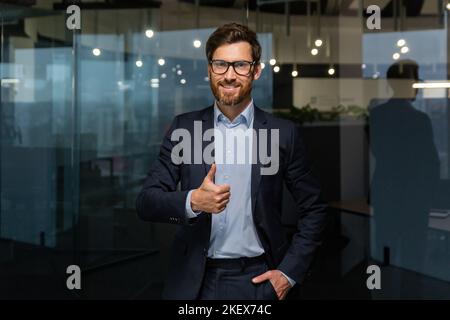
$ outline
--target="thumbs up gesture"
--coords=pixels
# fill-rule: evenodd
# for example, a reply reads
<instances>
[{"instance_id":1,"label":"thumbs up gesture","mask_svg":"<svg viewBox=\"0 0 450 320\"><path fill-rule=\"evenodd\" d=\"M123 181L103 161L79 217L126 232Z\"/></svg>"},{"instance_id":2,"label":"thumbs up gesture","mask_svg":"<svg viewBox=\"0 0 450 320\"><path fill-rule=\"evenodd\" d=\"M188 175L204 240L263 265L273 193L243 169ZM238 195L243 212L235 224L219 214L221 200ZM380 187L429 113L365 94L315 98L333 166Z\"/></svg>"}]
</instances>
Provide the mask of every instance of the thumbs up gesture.
<instances>
[{"instance_id":1,"label":"thumbs up gesture","mask_svg":"<svg viewBox=\"0 0 450 320\"><path fill-rule=\"evenodd\" d=\"M193 211L200 211L212 213L219 213L224 210L229 201L230 195L230 186L226 184L221 185L217 185L214 183L214 179L216 171L216 165L212 164L211 168L206 176L203 181L200 187L192 192L191 199L191 207Z\"/></svg>"}]
</instances>

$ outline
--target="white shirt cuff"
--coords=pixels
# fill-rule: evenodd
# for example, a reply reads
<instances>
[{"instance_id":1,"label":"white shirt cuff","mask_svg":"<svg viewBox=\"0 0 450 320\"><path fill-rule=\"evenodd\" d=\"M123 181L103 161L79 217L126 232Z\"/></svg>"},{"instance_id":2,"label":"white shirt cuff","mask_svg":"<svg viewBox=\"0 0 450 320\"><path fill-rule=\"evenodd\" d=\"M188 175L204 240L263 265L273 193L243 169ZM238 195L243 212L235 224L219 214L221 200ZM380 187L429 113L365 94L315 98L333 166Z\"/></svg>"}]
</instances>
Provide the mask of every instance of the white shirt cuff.
<instances>
[{"instance_id":1,"label":"white shirt cuff","mask_svg":"<svg viewBox=\"0 0 450 320\"><path fill-rule=\"evenodd\" d=\"M188 219L195 218L201 213L201 211L197 212L194 212L191 207L191 198L192 192L195 190L190 190L192 191L189 191L187 196L186 199L186 206L185 204L186 215Z\"/></svg>"},{"instance_id":2,"label":"white shirt cuff","mask_svg":"<svg viewBox=\"0 0 450 320\"><path fill-rule=\"evenodd\" d=\"M280 271L283 275L283 277L284 275L290 284L292 288L296 283L294 280L289 277L284 273L281 271Z\"/></svg>"}]
</instances>

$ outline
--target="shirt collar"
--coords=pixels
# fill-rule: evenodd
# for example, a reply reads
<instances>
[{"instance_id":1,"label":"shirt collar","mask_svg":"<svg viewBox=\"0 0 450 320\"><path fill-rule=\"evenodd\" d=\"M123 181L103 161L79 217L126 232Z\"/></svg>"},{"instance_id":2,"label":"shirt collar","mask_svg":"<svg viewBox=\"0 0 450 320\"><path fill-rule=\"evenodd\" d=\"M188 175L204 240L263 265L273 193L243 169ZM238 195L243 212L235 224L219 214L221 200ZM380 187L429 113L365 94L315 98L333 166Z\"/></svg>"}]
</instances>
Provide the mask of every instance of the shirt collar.
<instances>
[{"instance_id":1,"label":"shirt collar","mask_svg":"<svg viewBox=\"0 0 450 320\"><path fill-rule=\"evenodd\" d=\"M215 101L214 106L214 117L215 125L216 125L220 122L225 123L223 124L236 125L242 123L244 123L247 127L248 128L252 122L254 114L254 110L253 99L252 99L245 109L231 122L220 110L217 105L217 101Z\"/></svg>"}]
</instances>

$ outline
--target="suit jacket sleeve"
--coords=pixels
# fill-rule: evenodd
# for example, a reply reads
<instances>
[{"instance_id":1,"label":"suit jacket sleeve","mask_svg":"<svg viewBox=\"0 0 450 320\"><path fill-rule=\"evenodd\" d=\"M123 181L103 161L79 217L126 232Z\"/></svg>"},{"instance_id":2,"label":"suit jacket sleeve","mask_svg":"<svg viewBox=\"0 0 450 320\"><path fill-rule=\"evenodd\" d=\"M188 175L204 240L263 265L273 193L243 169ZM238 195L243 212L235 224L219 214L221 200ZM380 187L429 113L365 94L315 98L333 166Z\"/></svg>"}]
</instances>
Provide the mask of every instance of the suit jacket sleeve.
<instances>
[{"instance_id":1,"label":"suit jacket sleeve","mask_svg":"<svg viewBox=\"0 0 450 320\"><path fill-rule=\"evenodd\" d=\"M191 223L186 213L185 207L187 195L190 190L182 191L178 191L177 186L180 180L180 166L173 163L171 159L171 154L174 144L170 138L172 133L178 126L178 117L176 117L163 140L158 158L153 164L151 169L147 176L142 190L136 200L136 207L138 215L141 219L148 221L178 224Z\"/></svg>"},{"instance_id":2,"label":"suit jacket sleeve","mask_svg":"<svg viewBox=\"0 0 450 320\"><path fill-rule=\"evenodd\" d=\"M287 187L295 200L296 210L299 215L299 219L297 223L297 231L292 238L292 242L278 268L281 271L298 283L302 283L307 273L313 259L314 253L321 242L321 238L327 216L326 205L321 198L321 193L319 183L313 176L311 170L311 166L305 154L305 149L300 137L300 128L296 125L292 131L291 140L291 148L289 158L284 177Z\"/></svg>"}]
</instances>

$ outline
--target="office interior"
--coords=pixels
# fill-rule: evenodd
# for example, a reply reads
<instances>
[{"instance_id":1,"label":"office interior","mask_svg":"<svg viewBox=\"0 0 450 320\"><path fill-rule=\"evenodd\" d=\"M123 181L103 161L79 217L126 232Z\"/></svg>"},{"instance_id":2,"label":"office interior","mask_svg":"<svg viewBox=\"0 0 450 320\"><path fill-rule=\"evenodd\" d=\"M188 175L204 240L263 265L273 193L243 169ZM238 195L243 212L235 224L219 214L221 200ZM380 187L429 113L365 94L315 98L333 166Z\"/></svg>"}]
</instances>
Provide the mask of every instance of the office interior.
<instances>
[{"instance_id":1,"label":"office interior","mask_svg":"<svg viewBox=\"0 0 450 320\"><path fill-rule=\"evenodd\" d=\"M292 299L356 299L361 300L450 299L450 199L449 22L450 4L443 0L166 0L162 1L86 0L0 0L0 117L1 135L0 158L0 299L160 299L175 225L142 222L135 213L135 200L153 160L158 156L160 143L174 116L211 105L214 100L210 90L204 46L209 35L220 25L233 21L244 24L256 31L262 47L262 75L253 88L254 103L260 108L298 123L329 207L327 228L309 276ZM282 219L289 237L295 230L296 220L291 197L285 189ZM82 290L68 290L66 283L69 265L79 265L82 271ZM69 29L67 7L75 3L80 9L80 29ZM381 288L369 289L367 283L371 264L381 268ZM371 5L380 8L379 29L374 22ZM397 76L388 78L388 70L397 63ZM418 75L405 76L413 65Z\"/></svg>"}]
</instances>

